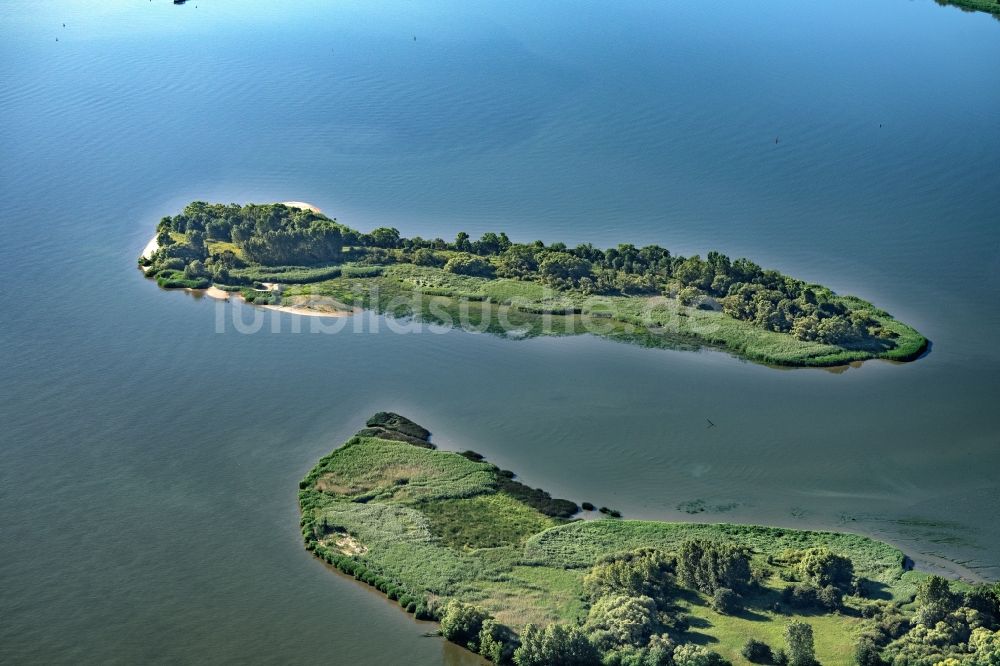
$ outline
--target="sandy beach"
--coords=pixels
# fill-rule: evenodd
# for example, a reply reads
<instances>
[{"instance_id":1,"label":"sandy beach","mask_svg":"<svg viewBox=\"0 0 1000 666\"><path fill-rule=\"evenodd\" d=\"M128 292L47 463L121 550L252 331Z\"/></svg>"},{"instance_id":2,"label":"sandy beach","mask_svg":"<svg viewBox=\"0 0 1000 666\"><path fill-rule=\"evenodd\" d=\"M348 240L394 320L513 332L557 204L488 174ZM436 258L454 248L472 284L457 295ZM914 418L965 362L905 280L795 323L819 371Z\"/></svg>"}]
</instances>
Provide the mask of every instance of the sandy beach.
<instances>
[{"instance_id":1,"label":"sandy beach","mask_svg":"<svg viewBox=\"0 0 1000 666\"><path fill-rule=\"evenodd\" d=\"M145 258L149 258L159 247L156 238L155 234L152 239L147 243L142 252L141 257Z\"/></svg>"},{"instance_id":2,"label":"sandy beach","mask_svg":"<svg viewBox=\"0 0 1000 666\"><path fill-rule=\"evenodd\" d=\"M205 296L216 299L221 300L228 300L230 293L217 287L213 285L208 288L204 291Z\"/></svg>"},{"instance_id":3,"label":"sandy beach","mask_svg":"<svg viewBox=\"0 0 1000 666\"><path fill-rule=\"evenodd\" d=\"M318 213L322 213L322 210L315 206L311 204L306 202L296 201L286 201L282 202L285 206L308 210Z\"/></svg>"},{"instance_id":4,"label":"sandy beach","mask_svg":"<svg viewBox=\"0 0 1000 666\"><path fill-rule=\"evenodd\" d=\"M258 306L269 310L310 317L321 317L332 318L349 317L362 311L359 308L352 311L343 310L325 311L314 310L302 307L275 305Z\"/></svg>"}]
</instances>

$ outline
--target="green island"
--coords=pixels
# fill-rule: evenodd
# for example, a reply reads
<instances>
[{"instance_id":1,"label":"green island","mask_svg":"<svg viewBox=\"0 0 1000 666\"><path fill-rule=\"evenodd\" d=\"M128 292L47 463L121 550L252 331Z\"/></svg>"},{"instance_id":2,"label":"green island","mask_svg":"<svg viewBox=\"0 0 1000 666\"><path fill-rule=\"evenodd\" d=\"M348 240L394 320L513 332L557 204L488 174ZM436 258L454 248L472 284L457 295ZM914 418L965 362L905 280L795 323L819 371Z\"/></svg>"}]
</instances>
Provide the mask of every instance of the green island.
<instances>
[{"instance_id":1,"label":"green island","mask_svg":"<svg viewBox=\"0 0 1000 666\"><path fill-rule=\"evenodd\" d=\"M369 419L365 428L320 461L300 483L301 526L306 548L326 563L379 590L417 618L439 622L442 636L497 663L536 666L601 664L623 666L701 666L750 663L801 666L816 664L984 666L1000 664L1000 585L970 585L911 570L901 550L859 535L728 524L673 523L622 519L616 510L582 503L584 520L576 504L523 484L473 451L458 453L436 450L426 429L397 414L382 412Z\"/></svg>"},{"instance_id":2,"label":"green island","mask_svg":"<svg viewBox=\"0 0 1000 666\"><path fill-rule=\"evenodd\" d=\"M604 251L588 244L571 248L562 243L514 243L503 233L486 233L477 241L460 232L452 243L441 239L403 238L395 228L378 228L362 234L313 209L276 204L223 205L193 202L177 215L165 217L158 223L156 239L138 261L145 274L166 288L212 289L215 293L234 293L255 304L329 315L349 313L361 308L429 324L456 325L510 337L588 333L653 347L720 349L750 361L785 366L831 366L872 359L911 361L925 352L929 342L915 330L868 302L762 268L748 259L732 259L717 252L689 257L676 256L663 247L622 245Z\"/></svg>"},{"instance_id":3,"label":"green island","mask_svg":"<svg viewBox=\"0 0 1000 666\"><path fill-rule=\"evenodd\" d=\"M935 0L936 3L943 6L955 6L965 11L973 12L978 11L993 14L994 18L1000 19L1000 0Z\"/></svg>"}]
</instances>

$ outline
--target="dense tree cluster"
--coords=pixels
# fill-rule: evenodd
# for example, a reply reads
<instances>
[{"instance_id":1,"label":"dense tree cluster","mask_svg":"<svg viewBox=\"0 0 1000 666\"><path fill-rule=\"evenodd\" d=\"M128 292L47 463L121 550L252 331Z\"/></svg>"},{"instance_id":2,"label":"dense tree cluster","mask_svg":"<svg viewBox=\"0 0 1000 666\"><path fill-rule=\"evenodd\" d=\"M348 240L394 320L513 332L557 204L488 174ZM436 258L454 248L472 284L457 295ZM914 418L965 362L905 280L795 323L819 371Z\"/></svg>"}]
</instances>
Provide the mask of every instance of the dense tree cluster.
<instances>
[{"instance_id":1,"label":"dense tree cluster","mask_svg":"<svg viewBox=\"0 0 1000 666\"><path fill-rule=\"evenodd\" d=\"M955 592L947 580L938 576L930 576L919 585L915 601L916 611L912 618L901 615L891 609L887 609L875 619L874 626L860 639L855 653L857 662L863 666L883 666L888 665L927 666L960 664L974 666L995 666L1000 663L1000 584L989 585L979 584L962 593Z\"/></svg>"},{"instance_id":2,"label":"dense tree cluster","mask_svg":"<svg viewBox=\"0 0 1000 666\"><path fill-rule=\"evenodd\" d=\"M576 289L589 294L616 294L631 295L666 293L678 296L684 304L720 305L727 314L767 329L791 334L802 340L841 344L873 336L891 338L891 333L881 328L871 311L851 308L843 302L835 299L830 290L787 277L776 271L763 269L748 259L733 260L717 252L709 252L706 258L673 256L667 249L653 245L640 248L626 244L602 251L589 244L570 248L559 242L546 246L539 241L529 244L512 244L504 234L486 234L478 241L470 241L468 234L460 233L454 243L403 239L400 246L414 250L411 261L423 265L439 265L432 250L450 250L464 253L448 269L458 273L539 281L563 289ZM479 255L486 263L473 263L466 255Z\"/></svg>"},{"instance_id":3,"label":"dense tree cluster","mask_svg":"<svg viewBox=\"0 0 1000 666\"><path fill-rule=\"evenodd\" d=\"M576 627L553 623L548 625L543 629L529 623L521 633L520 645L513 654L513 661L518 666L596 666L601 663L599 653L582 630Z\"/></svg>"},{"instance_id":4,"label":"dense tree cluster","mask_svg":"<svg viewBox=\"0 0 1000 666\"><path fill-rule=\"evenodd\" d=\"M205 240L231 242L241 249L245 261L265 265L299 265L306 266L340 260L345 242L357 242L357 234L320 214L312 211L288 207L281 204L257 205L227 205L196 202L190 204L178 215L163 218L158 226L158 240L168 238L170 232L185 234L192 249L203 259L209 259ZM234 263L235 253L228 263Z\"/></svg>"},{"instance_id":5,"label":"dense tree cluster","mask_svg":"<svg viewBox=\"0 0 1000 666\"><path fill-rule=\"evenodd\" d=\"M598 563L588 572L583 581L584 591L591 600L610 595L620 595L643 596L655 598L666 598L674 586L674 559L661 552L654 550L641 550L614 557Z\"/></svg>"}]
</instances>

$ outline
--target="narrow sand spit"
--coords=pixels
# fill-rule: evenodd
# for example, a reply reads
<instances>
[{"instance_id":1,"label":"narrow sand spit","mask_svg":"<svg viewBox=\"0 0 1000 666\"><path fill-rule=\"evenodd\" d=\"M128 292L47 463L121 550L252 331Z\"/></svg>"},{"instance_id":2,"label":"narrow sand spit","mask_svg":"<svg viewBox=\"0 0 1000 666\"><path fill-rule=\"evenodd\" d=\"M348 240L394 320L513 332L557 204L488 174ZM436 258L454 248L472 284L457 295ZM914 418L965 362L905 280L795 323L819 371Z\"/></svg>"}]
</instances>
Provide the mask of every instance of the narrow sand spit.
<instances>
[{"instance_id":1,"label":"narrow sand spit","mask_svg":"<svg viewBox=\"0 0 1000 666\"><path fill-rule=\"evenodd\" d=\"M310 317L323 317L332 318L349 317L361 311L357 309L351 311L340 310L330 311L324 311L314 310L302 307L271 305L258 306L269 310Z\"/></svg>"},{"instance_id":2,"label":"narrow sand spit","mask_svg":"<svg viewBox=\"0 0 1000 666\"><path fill-rule=\"evenodd\" d=\"M204 290L204 295L214 299L223 300L228 300L230 294L224 290L220 289L214 285Z\"/></svg>"}]
</instances>

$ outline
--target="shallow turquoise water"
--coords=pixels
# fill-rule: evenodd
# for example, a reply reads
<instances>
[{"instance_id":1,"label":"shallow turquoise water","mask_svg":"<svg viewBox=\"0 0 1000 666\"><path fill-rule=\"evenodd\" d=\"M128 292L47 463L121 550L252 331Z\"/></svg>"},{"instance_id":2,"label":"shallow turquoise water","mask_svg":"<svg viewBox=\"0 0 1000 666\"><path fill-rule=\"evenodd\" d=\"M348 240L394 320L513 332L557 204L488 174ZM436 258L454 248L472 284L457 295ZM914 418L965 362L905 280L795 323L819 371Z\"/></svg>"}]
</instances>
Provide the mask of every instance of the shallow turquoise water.
<instances>
[{"instance_id":1,"label":"shallow turquoise water","mask_svg":"<svg viewBox=\"0 0 1000 666\"><path fill-rule=\"evenodd\" d=\"M29 663L304 662L319 653L335 663L460 663L470 658L421 633L429 630L359 585L329 573L300 548L295 501L297 479L376 410L399 410L430 428L443 448L472 448L560 495L616 507L633 517L690 519L684 508L707 506L697 518L854 530L888 539L928 566L946 557L990 578L1000 576L999 381L1000 179L999 22L920 0L780 1L719 8L699 2L463 4L197 2L14 2L0 5L0 259L8 300L0 336L0 661ZM589 338L513 341L462 333L395 334L379 319L332 335L290 332L291 317L274 316L280 331L240 335L216 303L161 291L138 275L133 264L157 219L195 198L226 201L306 199L358 229L391 224L407 235L442 236L504 229L516 240L659 243L683 254L719 249L873 300L920 329L935 342L931 355L907 366L872 363L845 373L773 370L719 354L645 350Z\"/></svg>"}]
</instances>

